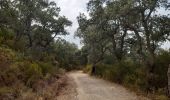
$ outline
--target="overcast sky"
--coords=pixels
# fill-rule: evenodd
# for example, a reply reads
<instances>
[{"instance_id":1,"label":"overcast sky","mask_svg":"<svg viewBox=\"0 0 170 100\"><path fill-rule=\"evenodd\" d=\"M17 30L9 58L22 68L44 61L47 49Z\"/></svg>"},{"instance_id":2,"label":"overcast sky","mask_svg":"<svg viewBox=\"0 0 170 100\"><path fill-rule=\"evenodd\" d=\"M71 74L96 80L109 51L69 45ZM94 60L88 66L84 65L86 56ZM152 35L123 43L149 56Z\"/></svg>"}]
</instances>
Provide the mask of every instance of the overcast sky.
<instances>
[{"instance_id":1,"label":"overcast sky","mask_svg":"<svg viewBox=\"0 0 170 100\"><path fill-rule=\"evenodd\" d=\"M65 16L70 20L72 21L72 27L68 27L68 29L67 29L70 33L70 35L66 36L63 37L63 38L72 43L72 42L78 45L79 48L83 47L82 46L81 42L80 44L80 40L79 38L75 38L74 35L74 33L78 27L77 19L77 15L78 16L80 12L83 13L87 13L86 10L87 12L86 8L86 4L87 4L89 0L54 0L61 9L61 10L60 14Z\"/></svg>"},{"instance_id":2,"label":"overcast sky","mask_svg":"<svg viewBox=\"0 0 170 100\"><path fill-rule=\"evenodd\" d=\"M68 30L69 33L70 31L70 35L62 37L63 38L72 43L72 42L78 45L79 48L83 47L82 46L81 42L80 44L80 40L79 38L75 38L74 35L74 33L78 27L77 19L76 19L80 12L83 13L87 14L86 5L87 4L89 0L54 0L61 9L61 10L60 14L65 16L70 20L71 20L73 24L72 23L72 27L70 27L66 30ZM170 48L170 42L168 43L169 42L165 43L166 44L161 47L168 49ZM170 15L170 12L166 12L162 10L160 10L161 15L162 14L166 14L169 13Z\"/></svg>"}]
</instances>

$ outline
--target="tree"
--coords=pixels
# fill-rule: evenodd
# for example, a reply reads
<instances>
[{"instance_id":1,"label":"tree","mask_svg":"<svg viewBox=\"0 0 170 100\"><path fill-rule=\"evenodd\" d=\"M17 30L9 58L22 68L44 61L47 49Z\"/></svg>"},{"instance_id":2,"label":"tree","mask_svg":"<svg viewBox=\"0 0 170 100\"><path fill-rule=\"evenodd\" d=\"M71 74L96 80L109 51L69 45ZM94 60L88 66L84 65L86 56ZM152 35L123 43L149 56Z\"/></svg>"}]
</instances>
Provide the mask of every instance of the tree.
<instances>
[{"instance_id":1,"label":"tree","mask_svg":"<svg viewBox=\"0 0 170 100\"><path fill-rule=\"evenodd\" d=\"M87 20L85 16L82 14L78 17L78 21L80 26L78 30L77 29L77 34L75 34L81 38L83 38L83 43L87 45L89 57L89 63L92 63L94 65L98 63L103 60L104 55L107 49L108 44L107 46L106 42L107 43L102 34L103 30L98 28L96 24L91 23L90 24L91 20Z\"/></svg>"},{"instance_id":2,"label":"tree","mask_svg":"<svg viewBox=\"0 0 170 100\"><path fill-rule=\"evenodd\" d=\"M63 67L68 70L74 69L71 67L75 67L77 63L76 60L75 56L77 51L78 51L78 47L73 43L70 43L65 40L61 39L58 39L54 45L55 50L54 51L55 56L55 60L59 62L60 66L61 67Z\"/></svg>"},{"instance_id":3,"label":"tree","mask_svg":"<svg viewBox=\"0 0 170 100\"><path fill-rule=\"evenodd\" d=\"M152 87L153 80L154 76L154 72L156 67L156 53L163 42L169 40L170 32L170 19L169 15L159 15L156 11L160 8L167 10L168 6L168 0L111 0L113 1L107 0L90 0L87 6L90 17L87 19L82 13L78 18L79 26L78 30L77 35L82 38L84 43L89 49L89 56L90 54L94 55L88 58L95 60L101 57L97 56L100 55L104 60L102 50L105 49L104 56L108 53L112 53L113 57L112 59L115 60L114 57L119 62L126 59L130 57L132 58L136 58L135 62L136 61L142 64L145 64L146 68L147 79L148 87Z\"/></svg>"},{"instance_id":4,"label":"tree","mask_svg":"<svg viewBox=\"0 0 170 100\"><path fill-rule=\"evenodd\" d=\"M28 42L28 47L33 47L31 46L37 45L45 47L49 45L54 39L57 35L65 35L69 33L67 31L66 33L65 27L69 26L72 24L71 23L66 17L62 16L59 15L60 9L56 4L55 2L49 2L46 0L20 0L10 1L12 0L5 1L3 0L2 3L0 12L4 15L0 20L3 21L2 24L4 23L14 31L15 34L16 32L16 41L18 41L22 38L25 38Z\"/></svg>"},{"instance_id":5,"label":"tree","mask_svg":"<svg viewBox=\"0 0 170 100\"><path fill-rule=\"evenodd\" d=\"M109 50L116 59L117 61L121 61L123 57L126 52L125 45L125 41L127 34L127 29L120 25L121 19L116 15L117 13L117 11L115 10L111 12L115 14L111 14L110 12L110 8L108 7L109 8L102 6L104 5L104 1L102 0L90 0L88 4L88 9L90 17L90 19L86 19L86 18L82 13L78 18L79 26L80 26L78 30L79 33L78 34L79 37L83 37L84 41L90 43L88 44L92 47L89 48L98 48L96 49L101 51L97 52L97 51L93 49L89 50L101 55L101 57L97 57L97 55L93 55L97 58L103 58L102 56L104 55L107 50ZM87 35L90 34L90 35L88 38ZM96 47L95 46L95 45L99 45ZM95 54L96 53L92 53L93 54ZM90 58L94 59L91 57L90 57ZM100 48L102 49L99 49Z\"/></svg>"},{"instance_id":6,"label":"tree","mask_svg":"<svg viewBox=\"0 0 170 100\"><path fill-rule=\"evenodd\" d=\"M56 3L52 1L42 0L3 0L1 1L0 10L0 14L2 14L0 20L0 33L4 36L2 37L7 37L7 34L11 34L14 36L9 40L13 41L12 47L16 49L18 51L24 52L26 55L30 55L38 60L43 59L43 55L46 53L52 53L54 44L55 42L55 38L59 35L65 35L69 34L65 29L66 27L71 26L72 23L64 16L60 16L60 9L61 8L57 7ZM2 39L6 41L6 38Z\"/></svg>"}]
</instances>

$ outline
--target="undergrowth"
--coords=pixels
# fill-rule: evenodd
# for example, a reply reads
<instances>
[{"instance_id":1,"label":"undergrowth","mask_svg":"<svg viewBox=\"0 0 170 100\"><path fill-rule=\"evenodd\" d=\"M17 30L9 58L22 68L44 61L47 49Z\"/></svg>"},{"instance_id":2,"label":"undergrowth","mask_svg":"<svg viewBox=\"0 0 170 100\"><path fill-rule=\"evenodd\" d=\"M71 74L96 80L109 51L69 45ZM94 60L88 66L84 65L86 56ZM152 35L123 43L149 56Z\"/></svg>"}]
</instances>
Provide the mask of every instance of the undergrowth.
<instances>
[{"instance_id":1,"label":"undergrowth","mask_svg":"<svg viewBox=\"0 0 170 100\"><path fill-rule=\"evenodd\" d=\"M5 47L0 47L0 71L1 69L0 76L0 98L3 100L16 100L14 99L21 100L38 100L48 98L52 98L58 90L57 90L60 86L60 84L62 84L62 81L66 81L62 77L64 73L64 70L59 69L58 67L53 65L51 62L35 61L27 59L28 58L19 53L9 48ZM57 82L57 81L61 81L61 82Z\"/></svg>"}]
</instances>

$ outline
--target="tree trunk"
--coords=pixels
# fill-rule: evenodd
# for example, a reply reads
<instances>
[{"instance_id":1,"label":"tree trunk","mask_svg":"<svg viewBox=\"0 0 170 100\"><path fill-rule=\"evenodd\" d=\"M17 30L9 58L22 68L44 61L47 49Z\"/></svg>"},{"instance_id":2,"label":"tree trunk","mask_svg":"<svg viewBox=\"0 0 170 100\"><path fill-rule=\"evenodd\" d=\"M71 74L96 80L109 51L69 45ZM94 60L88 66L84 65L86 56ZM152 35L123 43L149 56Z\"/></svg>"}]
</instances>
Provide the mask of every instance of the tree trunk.
<instances>
[{"instance_id":1,"label":"tree trunk","mask_svg":"<svg viewBox=\"0 0 170 100\"><path fill-rule=\"evenodd\" d=\"M170 97L170 65L169 63L168 73L167 71L168 81L168 94Z\"/></svg>"},{"instance_id":2,"label":"tree trunk","mask_svg":"<svg viewBox=\"0 0 170 100\"><path fill-rule=\"evenodd\" d=\"M96 65L94 64L93 63L92 68L91 74L94 75L95 75L96 71Z\"/></svg>"}]
</instances>

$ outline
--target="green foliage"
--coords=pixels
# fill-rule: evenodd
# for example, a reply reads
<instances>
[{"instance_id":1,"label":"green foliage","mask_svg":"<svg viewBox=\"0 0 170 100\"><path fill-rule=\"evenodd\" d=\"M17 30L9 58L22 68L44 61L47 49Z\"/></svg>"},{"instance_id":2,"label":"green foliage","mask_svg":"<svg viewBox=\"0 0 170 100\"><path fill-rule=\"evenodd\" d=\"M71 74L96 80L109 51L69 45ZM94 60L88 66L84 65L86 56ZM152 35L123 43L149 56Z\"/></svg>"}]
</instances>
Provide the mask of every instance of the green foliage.
<instances>
[{"instance_id":1,"label":"green foliage","mask_svg":"<svg viewBox=\"0 0 170 100\"><path fill-rule=\"evenodd\" d=\"M0 96L4 95L5 94L12 93L13 91L11 88L7 87L3 87L1 88L0 89Z\"/></svg>"},{"instance_id":2,"label":"green foliage","mask_svg":"<svg viewBox=\"0 0 170 100\"><path fill-rule=\"evenodd\" d=\"M41 78L42 76L42 72L41 68L38 64L34 63L29 63L31 64L27 63L29 64L25 63L28 65L24 66L26 68L25 71L25 76L27 81L26 84L30 86L37 80Z\"/></svg>"},{"instance_id":3,"label":"green foliage","mask_svg":"<svg viewBox=\"0 0 170 100\"><path fill-rule=\"evenodd\" d=\"M153 99L158 100L169 100L169 98L167 96L163 95L158 95Z\"/></svg>"},{"instance_id":4,"label":"green foliage","mask_svg":"<svg viewBox=\"0 0 170 100\"><path fill-rule=\"evenodd\" d=\"M2 47L0 47L0 62L8 62L12 61L15 57L15 52L8 48Z\"/></svg>"},{"instance_id":5,"label":"green foliage","mask_svg":"<svg viewBox=\"0 0 170 100\"><path fill-rule=\"evenodd\" d=\"M148 0L150 1L140 0L89 0L87 5L88 13L90 17L85 16L85 14L80 14L77 18L79 26L75 35L81 38L87 51L87 56L88 64L92 64L94 69L97 68L93 74L100 77L123 84L130 87L140 88L141 90L149 92L158 92L158 90L163 88L166 92L167 82L167 71L169 64L170 57L168 51L160 50L161 46L165 41L169 40L170 32L170 27L169 23L170 17L169 15L160 15L157 11L161 8L168 12L166 8L168 4L168 0ZM85 72L89 72L91 69L89 66L84 69Z\"/></svg>"},{"instance_id":6,"label":"green foliage","mask_svg":"<svg viewBox=\"0 0 170 100\"><path fill-rule=\"evenodd\" d=\"M157 55L156 62L156 67L154 73L156 77L154 78L156 78L154 82L156 84L153 84L153 86L161 88L163 88L167 86L167 71L170 63L169 62L170 56L170 52L162 50L163 51L159 51L161 52Z\"/></svg>"},{"instance_id":7,"label":"green foliage","mask_svg":"<svg viewBox=\"0 0 170 100\"><path fill-rule=\"evenodd\" d=\"M48 83L49 86L55 78L60 79L59 76L64 74L65 70L58 67L73 69L73 66L77 64L77 62L74 62L73 56L78 49L77 49L76 45L68 42L67 41L58 43L56 41L56 37L59 35L65 35L70 34L64 29L72 24L65 16L60 16L60 9L54 1L42 0L0 0L0 50L0 98L6 100L35 100L43 99L38 97L39 93L37 92L45 92L40 90L36 91L38 86L39 87L45 88L41 85L47 84L46 82L50 80ZM56 95L54 92L52 95L53 89L48 89L47 92L48 96ZM58 89L59 85L57 84L54 89ZM60 82L57 83L62 84ZM44 96L44 98L48 98Z\"/></svg>"},{"instance_id":8,"label":"green foliage","mask_svg":"<svg viewBox=\"0 0 170 100\"><path fill-rule=\"evenodd\" d=\"M134 77L136 80L137 76L136 78L136 72L137 68L136 65L130 62L120 62L122 63L118 63L113 65L103 65L105 64L100 65L100 64L96 66L96 70L95 74L98 76L102 77L106 79L120 83L131 82L132 84L135 83L134 80L135 82Z\"/></svg>"},{"instance_id":9,"label":"green foliage","mask_svg":"<svg viewBox=\"0 0 170 100\"><path fill-rule=\"evenodd\" d=\"M71 26L72 23L65 17L64 16L60 16L60 9L55 2L51 1L37 0L30 1L18 0L13 1L9 0L7 1L3 0L1 3L0 11L0 15L2 15L0 19L0 44L3 44L8 46L18 51L24 52L30 49L33 51L37 51L47 52L51 51L55 39L57 35L67 35L68 33L65 29L66 27Z\"/></svg>"},{"instance_id":10,"label":"green foliage","mask_svg":"<svg viewBox=\"0 0 170 100\"><path fill-rule=\"evenodd\" d=\"M0 31L0 37L3 37L5 39L12 39L14 37L14 33L12 32L13 31L6 28L1 28Z\"/></svg>"},{"instance_id":11,"label":"green foliage","mask_svg":"<svg viewBox=\"0 0 170 100\"><path fill-rule=\"evenodd\" d=\"M160 51L156 58L157 60L156 66L154 72L154 76L152 80L150 80L152 87L149 87L148 83L147 82L147 68L145 65L138 63L133 62L132 60L128 60L113 64L114 65L99 64L96 66L96 70L95 75L99 77L101 77L108 80L123 84L124 85L133 89L139 89L143 91L147 91L148 87L151 88L155 89L154 90L157 94L159 99L157 100L167 100L167 97L165 96L167 89L166 91L167 83L167 70L169 65L170 53L170 52L162 50L160 50ZM91 68L93 67L88 65L84 71L85 72L91 72Z\"/></svg>"},{"instance_id":12,"label":"green foliage","mask_svg":"<svg viewBox=\"0 0 170 100\"><path fill-rule=\"evenodd\" d=\"M170 52L160 50L159 48L164 41L169 40L170 30L169 16L156 14L157 9L162 8L162 9L167 8L167 0L162 1L160 0L151 0L147 1L133 0L89 0L88 6L89 18L84 15L86 14L81 14L77 17L79 26L75 35L83 39L84 47L80 50L78 50L77 46L64 40L60 39L55 40L58 35L67 35L68 33L65 28L73 24L65 17L60 15L60 9L55 2L46 0L1 0L0 3L0 58L0 95L4 93L13 92L20 94L24 87L31 88L39 81L50 77L57 73L63 74L64 72L63 68L67 70L76 69L78 65L83 65L90 64L83 70L86 72L92 72L92 65L96 65L95 75L106 79L130 86L134 86L143 90L150 90L150 89L159 93L162 88L163 92L167 85L167 79L166 75L170 57ZM165 99L165 97L161 96L157 98ZM33 94L28 92L28 95L35 95L33 92Z\"/></svg>"},{"instance_id":13,"label":"green foliage","mask_svg":"<svg viewBox=\"0 0 170 100\"><path fill-rule=\"evenodd\" d=\"M51 63L47 62L39 62L38 64L40 67L43 75L45 76L50 73L52 74L55 73L55 72L57 68L57 66L53 66Z\"/></svg>"},{"instance_id":14,"label":"green foliage","mask_svg":"<svg viewBox=\"0 0 170 100\"><path fill-rule=\"evenodd\" d=\"M55 52L54 50L56 57L55 55L55 60L57 60L59 64L59 66L68 70L74 69L75 66L77 66L78 61L75 60L77 60L76 55L77 50L78 52L78 48L74 43L70 43L62 39L58 39L55 44L54 49L55 47Z\"/></svg>"},{"instance_id":15,"label":"green foliage","mask_svg":"<svg viewBox=\"0 0 170 100\"><path fill-rule=\"evenodd\" d=\"M35 86L39 84L40 81L46 82L44 81L50 79L58 74L59 75L64 74L64 70L61 69L54 65L53 64L51 60L51 57L48 57L46 54L47 58L46 60L50 60L45 62L43 61L36 61L31 58L28 57L30 56L26 56L21 53L16 52L11 49L3 47L0 47L0 71L1 69L0 76L0 98L9 98L13 99L24 96L26 94L28 94L30 98L31 97L38 97L37 94L32 91L32 89L36 89L36 87Z\"/></svg>"},{"instance_id":16,"label":"green foliage","mask_svg":"<svg viewBox=\"0 0 170 100\"><path fill-rule=\"evenodd\" d=\"M92 65L86 65L83 70L83 72L88 73L92 74L91 73L92 69Z\"/></svg>"}]
</instances>

